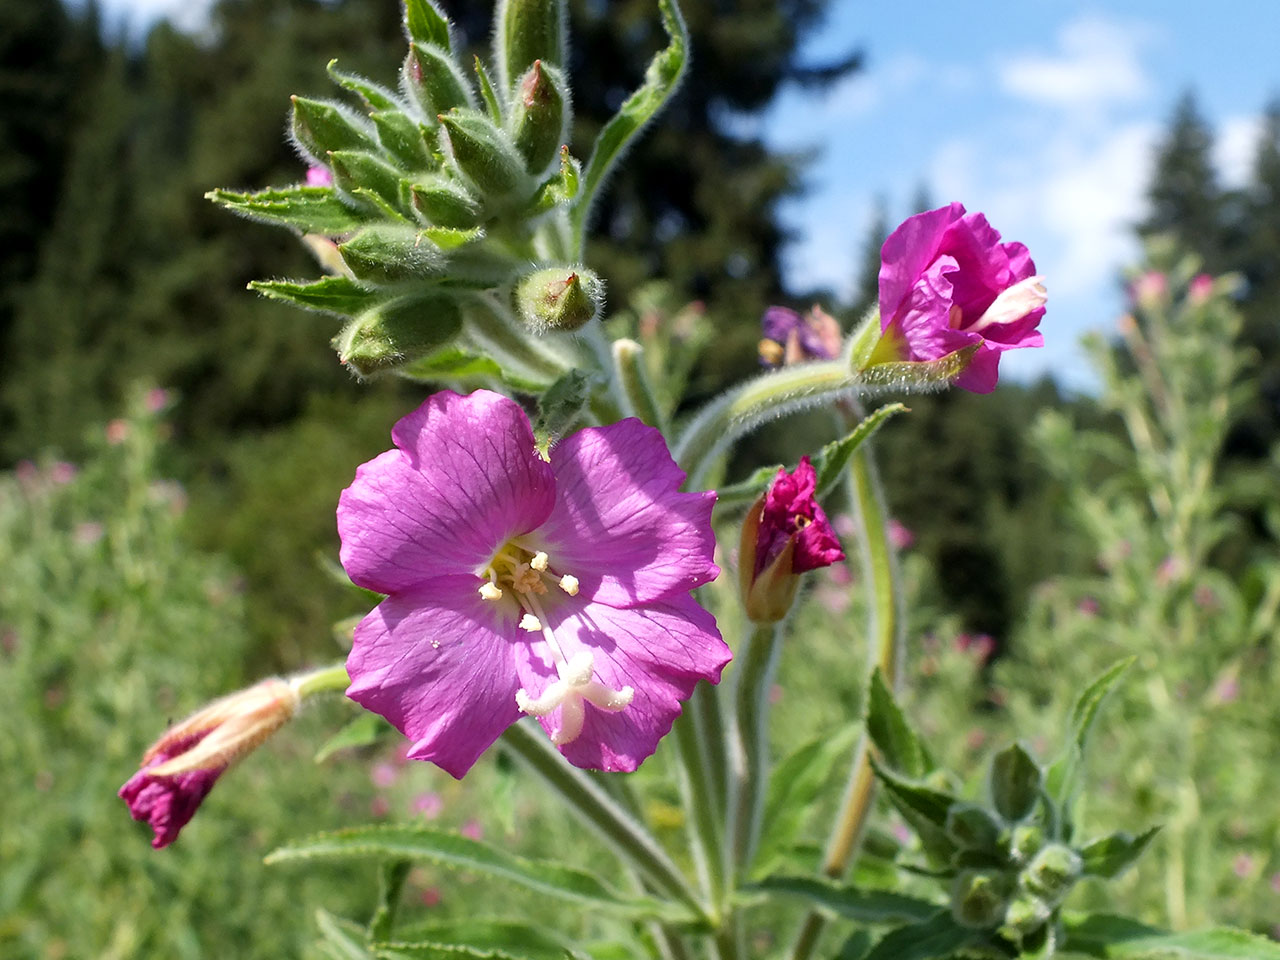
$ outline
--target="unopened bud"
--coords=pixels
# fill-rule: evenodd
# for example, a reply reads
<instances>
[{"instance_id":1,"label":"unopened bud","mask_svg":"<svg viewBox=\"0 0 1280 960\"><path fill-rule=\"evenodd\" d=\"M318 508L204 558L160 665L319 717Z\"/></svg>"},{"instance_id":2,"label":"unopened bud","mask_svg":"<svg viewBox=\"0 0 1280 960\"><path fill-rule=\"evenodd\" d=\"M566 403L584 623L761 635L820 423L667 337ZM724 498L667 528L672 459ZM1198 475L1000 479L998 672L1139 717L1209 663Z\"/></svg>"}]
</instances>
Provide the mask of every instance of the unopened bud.
<instances>
[{"instance_id":1,"label":"unopened bud","mask_svg":"<svg viewBox=\"0 0 1280 960\"><path fill-rule=\"evenodd\" d=\"M1049 918L1052 912L1048 905L1034 895L1022 893L1010 902L1006 910L1001 931L1013 939L1018 940L1042 928Z\"/></svg>"},{"instance_id":2,"label":"unopened bud","mask_svg":"<svg viewBox=\"0 0 1280 960\"><path fill-rule=\"evenodd\" d=\"M434 45L415 44L411 46L402 68L403 84L428 118L458 107L469 107L474 105L470 86L460 68L445 51Z\"/></svg>"},{"instance_id":3,"label":"unopened bud","mask_svg":"<svg viewBox=\"0 0 1280 960\"><path fill-rule=\"evenodd\" d=\"M400 203L400 176L397 170L372 154L360 151L334 151L329 157L335 187L345 193L358 199L366 192L376 194L388 205L394 207Z\"/></svg>"},{"instance_id":4,"label":"unopened bud","mask_svg":"<svg viewBox=\"0 0 1280 960\"><path fill-rule=\"evenodd\" d=\"M954 804L947 813L946 828L947 836L963 849L977 851L995 851L998 845L1001 827L993 816L985 809L969 804Z\"/></svg>"},{"instance_id":5,"label":"unopened bud","mask_svg":"<svg viewBox=\"0 0 1280 960\"><path fill-rule=\"evenodd\" d=\"M1064 899L1081 875L1082 867L1081 857L1073 850L1061 844L1051 844L1041 849L1022 873L1022 883L1026 889L1048 903L1056 905Z\"/></svg>"},{"instance_id":6,"label":"unopened bud","mask_svg":"<svg viewBox=\"0 0 1280 960\"><path fill-rule=\"evenodd\" d=\"M455 182L443 176L434 176L413 184L411 190L411 202L416 212L430 225L460 229L466 229L476 226L480 219L480 205L466 190Z\"/></svg>"},{"instance_id":7,"label":"unopened bud","mask_svg":"<svg viewBox=\"0 0 1280 960\"><path fill-rule=\"evenodd\" d=\"M604 295L603 282L592 271L580 266L541 269L523 278L515 287L514 300L517 311L523 322L536 332L551 330L567 332L579 329L599 315L603 307Z\"/></svg>"},{"instance_id":8,"label":"unopened bud","mask_svg":"<svg viewBox=\"0 0 1280 960\"><path fill-rule=\"evenodd\" d=\"M509 129L516 147L527 163L528 169L533 176L540 177L555 159L566 137L569 114L566 97L567 88L563 76L557 68L545 65L539 60L528 70L520 81L515 94L509 119Z\"/></svg>"},{"instance_id":9,"label":"unopened bud","mask_svg":"<svg viewBox=\"0 0 1280 960\"><path fill-rule=\"evenodd\" d=\"M449 298L437 296L426 298L409 297L388 302L365 312L350 322L334 339L333 344L342 363L362 377L368 377L394 369L417 360L454 337L461 327L461 313L455 301Z\"/></svg>"},{"instance_id":10,"label":"unopened bud","mask_svg":"<svg viewBox=\"0 0 1280 960\"><path fill-rule=\"evenodd\" d=\"M374 283L393 283L430 276L440 272L442 259L436 247L425 237L411 228L377 226L366 228L338 247L344 261L354 276L358 279Z\"/></svg>"},{"instance_id":11,"label":"unopened bud","mask_svg":"<svg viewBox=\"0 0 1280 960\"><path fill-rule=\"evenodd\" d=\"M974 929L991 929L1004 920L1009 894L1009 884L1005 875L992 871L979 871L967 870L960 873L953 882L951 894L951 911L956 922L963 926Z\"/></svg>"},{"instance_id":12,"label":"unopened bud","mask_svg":"<svg viewBox=\"0 0 1280 960\"><path fill-rule=\"evenodd\" d=\"M1008 855L1016 862L1025 862L1036 854L1043 847L1045 838L1043 830L1037 826L1025 824L1016 826L1010 831L1008 839Z\"/></svg>"},{"instance_id":13,"label":"unopened bud","mask_svg":"<svg viewBox=\"0 0 1280 960\"><path fill-rule=\"evenodd\" d=\"M486 118L472 110L456 110L438 117L443 129L443 146L458 172L472 185L480 196L489 202L499 202L530 186L523 159L517 152L505 134Z\"/></svg>"},{"instance_id":14,"label":"unopened bud","mask_svg":"<svg viewBox=\"0 0 1280 960\"><path fill-rule=\"evenodd\" d=\"M501 83L506 90L537 60L556 66L564 66L567 40L566 0L501 0L495 16L495 44Z\"/></svg>"},{"instance_id":15,"label":"unopened bud","mask_svg":"<svg viewBox=\"0 0 1280 960\"><path fill-rule=\"evenodd\" d=\"M1043 773L1036 762L1025 749L1018 744L1014 744L994 756L989 780L992 799L996 810L1007 820L1012 822L1021 820L1030 814L1039 798L1043 781Z\"/></svg>"},{"instance_id":16,"label":"unopened bud","mask_svg":"<svg viewBox=\"0 0 1280 960\"><path fill-rule=\"evenodd\" d=\"M343 150L377 151L378 144L371 131L352 111L343 106L327 102L311 100L294 96L292 100L293 108L291 131L294 139L316 164L327 164L329 152Z\"/></svg>"}]
</instances>

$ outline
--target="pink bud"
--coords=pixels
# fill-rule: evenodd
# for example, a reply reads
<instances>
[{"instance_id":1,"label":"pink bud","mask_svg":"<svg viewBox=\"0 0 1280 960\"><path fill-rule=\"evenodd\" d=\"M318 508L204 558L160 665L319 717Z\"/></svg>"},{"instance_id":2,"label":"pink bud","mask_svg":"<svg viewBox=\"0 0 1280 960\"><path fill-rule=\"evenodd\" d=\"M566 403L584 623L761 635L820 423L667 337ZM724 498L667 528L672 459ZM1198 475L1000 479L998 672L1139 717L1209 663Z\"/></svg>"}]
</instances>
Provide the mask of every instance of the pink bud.
<instances>
[{"instance_id":1,"label":"pink bud","mask_svg":"<svg viewBox=\"0 0 1280 960\"><path fill-rule=\"evenodd\" d=\"M1206 302L1213 294L1214 280L1210 275L1202 273L1195 276L1190 282L1188 288L1188 298L1194 305L1200 305Z\"/></svg>"},{"instance_id":2,"label":"pink bud","mask_svg":"<svg viewBox=\"0 0 1280 960\"><path fill-rule=\"evenodd\" d=\"M107 425L105 432L107 441L110 445L117 446L125 442L130 432L130 427L127 421L118 418L110 421Z\"/></svg>"},{"instance_id":3,"label":"pink bud","mask_svg":"<svg viewBox=\"0 0 1280 960\"><path fill-rule=\"evenodd\" d=\"M327 167L321 166L310 166L306 173L306 185L314 187L329 187L333 185L333 178L332 173Z\"/></svg>"}]
</instances>

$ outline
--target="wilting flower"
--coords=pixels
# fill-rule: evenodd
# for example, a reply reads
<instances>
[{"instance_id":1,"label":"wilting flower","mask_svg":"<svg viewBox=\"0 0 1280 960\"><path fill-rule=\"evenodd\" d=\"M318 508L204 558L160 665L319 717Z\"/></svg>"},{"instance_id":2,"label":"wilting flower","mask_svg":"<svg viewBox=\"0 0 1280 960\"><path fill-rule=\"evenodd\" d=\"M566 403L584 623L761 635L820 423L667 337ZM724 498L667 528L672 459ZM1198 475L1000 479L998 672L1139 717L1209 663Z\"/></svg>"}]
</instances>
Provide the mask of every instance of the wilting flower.
<instances>
[{"instance_id":1,"label":"wilting flower","mask_svg":"<svg viewBox=\"0 0 1280 960\"><path fill-rule=\"evenodd\" d=\"M802 573L830 565L844 559L844 554L823 510L816 500L816 472L807 456L802 457L795 471L789 474L782 468L767 492L754 503L744 520L740 550L740 588L748 616L757 623L778 622L790 609Z\"/></svg>"},{"instance_id":2,"label":"wilting flower","mask_svg":"<svg viewBox=\"0 0 1280 960\"><path fill-rule=\"evenodd\" d=\"M768 307L761 320L762 336L758 349L762 365L773 368L813 359L833 359L841 350L842 335L839 323L815 304L803 317L794 310L779 306Z\"/></svg>"},{"instance_id":3,"label":"wilting flower","mask_svg":"<svg viewBox=\"0 0 1280 960\"><path fill-rule=\"evenodd\" d=\"M189 822L222 773L235 761L252 751L295 714L300 696L286 679L272 678L213 702L169 730L144 754L140 770L122 786L117 795L126 801L133 819L148 822L154 831L152 846L159 849L175 841L181 829Z\"/></svg>"},{"instance_id":4,"label":"wilting flower","mask_svg":"<svg viewBox=\"0 0 1280 960\"><path fill-rule=\"evenodd\" d=\"M718 575L710 520L714 493L679 493L684 476L671 458L661 434L634 419L579 431L551 447L549 461L539 455L527 417L515 402L486 390L463 396L447 391L436 394L393 427L394 448L360 467L337 508L342 562L354 582L388 597L357 626L347 668L352 680L347 696L389 720L415 743L408 756L431 761L461 778L490 744L523 713L536 716L566 757L577 766L631 771L657 747L699 679L716 682L730 655L711 616L689 594Z\"/></svg>"},{"instance_id":5,"label":"wilting flower","mask_svg":"<svg viewBox=\"0 0 1280 960\"><path fill-rule=\"evenodd\" d=\"M900 225L883 244L879 277L879 302L882 336L871 362L936 360L968 348L976 348L964 371L955 380L956 385L974 392L988 393L996 386L1000 353L1009 349L1041 346L1044 340L1036 328L1045 311L1046 293L1024 244L1003 242L981 213L967 214L961 203L954 204L913 216Z\"/></svg>"}]
</instances>

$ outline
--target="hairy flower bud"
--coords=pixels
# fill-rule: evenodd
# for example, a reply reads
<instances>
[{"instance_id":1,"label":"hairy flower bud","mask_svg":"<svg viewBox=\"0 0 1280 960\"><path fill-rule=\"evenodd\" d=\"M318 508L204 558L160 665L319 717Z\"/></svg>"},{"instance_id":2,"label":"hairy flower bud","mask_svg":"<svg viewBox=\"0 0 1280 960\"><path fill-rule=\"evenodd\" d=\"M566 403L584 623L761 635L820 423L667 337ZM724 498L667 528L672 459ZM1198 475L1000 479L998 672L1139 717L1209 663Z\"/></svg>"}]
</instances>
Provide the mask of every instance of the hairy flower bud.
<instances>
[{"instance_id":1,"label":"hairy flower bud","mask_svg":"<svg viewBox=\"0 0 1280 960\"><path fill-rule=\"evenodd\" d=\"M443 144L456 169L487 202L500 202L519 192L530 183L523 160L502 131L477 112L468 110L457 110L439 116L444 135Z\"/></svg>"},{"instance_id":2,"label":"hairy flower bud","mask_svg":"<svg viewBox=\"0 0 1280 960\"><path fill-rule=\"evenodd\" d=\"M364 313L350 322L334 339L333 344L342 363L363 378L393 369L418 359L454 337L461 327L461 314L456 301L445 297L437 296L429 298L408 297L382 304Z\"/></svg>"},{"instance_id":3,"label":"hairy flower bud","mask_svg":"<svg viewBox=\"0 0 1280 960\"><path fill-rule=\"evenodd\" d=\"M1075 851L1061 844L1050 844L1038 852L1024 871L1021 878L1024 887L1049 904L1058 904L1063 900L1079 878L1082 870L1082 858Z\"/></svg>"},{"instance_id":4,"label":"hairy flower bud","mask_svg":"<svg viewBox=\"0 0 1280 960\"><path fill-rule=\"evenodd\" d=\"M149 822L154 832L153 847L158 849L173 842L223 772L236 761L251 752L294 715L300 702L298 691L287 680L272 678L213 702L170 729L144 754L140 770L122 786L118 794L126 802L134 820Z\"/></svg>"},{"instance_id":5,"label":"hairy flower bud","mask_svg":"<svg viewBox=\"0 0 1280 960\"><path fill-rule=\"evenodd\" d=\"M498 63L500 81L506 90L537 60L556 66L564 66L567 41L566 0L501 0L495 15L495 52Z\"/></svg>"},{"instance_id":6,"label":"hairy flower bud","mask_svg":"<svg viewBox=\"0 0 1280 960\"><path fill-rule=\"evenodd\" d=\"M454 108L474 106L473 95L466 79L458 66L447 52L434 45L415 44L411 45L402 69L403 85L429 119Z\"/></svg>"},{"instance_id":7,"label":"hairy flower bud","mask_svg":"<svg viewBox=\"0 0 1280 960\"><path fill-rule=\"evenodd\" d=\"M343 260L356 278L373 283L394 283L433 275L441 271L442 259L436 247L426 237L410 228L377 226L366 228L347 241L338 245Z\"/></svg>"},{"instance_id":8,"label":"hairy flower bud","mask_svg":"<svg viewBox=\"0 0 1280 960\"><path fill-rule=\"evenodd\" d=\"M559 70L543 64L539 59L523 76L516 89L508 122L508 127L517 150L523 156L532 175L539 178L557 157L561 146L566 138L569 113L566 94L567 86Z\"/></svg>"},{"instance_id":9,"label":"hairy flower bud","mask_svg":"<svg viewBox=\"0 0 1280 960\"><path fill-rule=\"evenodd\" d=\"M372 154L361 151L336 151L329 154L330 166L335 187L348 195L358 199L369 194L375 194L386 204L395 208L400 202L400 175L396 169Z\"/></svg>"},{"instance_id":10,"label":"hairy flower bud","mask_svg":"<svg viewBox=\"0 0 1280 960\"><path fill-rule=\"evenodd\" d=\"M433 176L413 184L411 188L411 202L415 211L430 225L461 229L467 229L478 225L480 217L480 205L462 186L444 176Z\"/></svg>"},{"instance_id":11,"label":"hairy flower bud","mask_svg":"<svg viewBox=\"0 0 1280 960\"><path fill-rule=\"evenodd\" d=\"M347 150L377 151L378 147L376 140L363 122L344 106L294 96L292 100L293 109L291 131L294 139L315 164L326 165L330 151Z\"/></svg>"},{"instance_id":12,"label":"hairy flower bud","mask_svg":"<svg viewBox=\"0 0 1280 960\"><path fill-rule=\"evenodd\" d=\"M1009 895L1009 883L1004 875L991 871L966 870L958 874L953 883L951 893L951 911L956 922L963 926L975 929L988 929L996 926L1004 919Z\"/></svg>"},{"instance_id":13,"label":"hairy flower bud","mask_svg":"<svg viewBox=\"0 0 1280 960\"><path fill-rule=\"evenodd\" d=\"M947 836L963 849L977 851L995 851L998 846L1001 830L1001 826L987 810L970 804L962 804L956 803L948 810L946 824Z\"/></svg>"},{"instance_id":14,"label":"hairy flower bud","mask_svg":"<svg viewBox=\"0 0 1280 960\"><path fill-rule=\"evenodd\" d=\"M515 307L522 321L537 333L547 330L576 331L600 314L604 303L603 283L596 274L579 265L569 267L557 267L538 270L519 281L514 292Z\"/></svg>"}]
</instances>

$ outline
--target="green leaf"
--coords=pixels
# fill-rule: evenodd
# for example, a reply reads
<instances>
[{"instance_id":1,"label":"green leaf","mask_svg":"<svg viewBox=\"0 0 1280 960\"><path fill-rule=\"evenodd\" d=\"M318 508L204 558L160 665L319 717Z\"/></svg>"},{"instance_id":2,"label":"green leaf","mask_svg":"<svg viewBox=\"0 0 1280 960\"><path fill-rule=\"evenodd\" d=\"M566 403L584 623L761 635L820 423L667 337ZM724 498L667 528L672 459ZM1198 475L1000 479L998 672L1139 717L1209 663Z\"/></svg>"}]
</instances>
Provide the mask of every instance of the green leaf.
<instances>
[{"instance_id":1,"label":"green leaf","mask_svg":"<svg viewBox=\"0 0 1280 960\"><path fill-rule=\"evenodd\" d=\"M336 68L337 59L332 59L327 65L327 71L331 79L341 87L360 96L368 109L379 110L399 109L399 101L395 94L385 87L357 75L347 73Z\"/></svg>"},{"instance_id":2,"label":"green leaf","mask_svg":"<svg viewBox=\"0 0 1280 960\"><path fill-rule=\"evenodd\" d=\"M541 446L566 434L578 420L590 399L592 391L599 379L597 375L575 368L565 373L549 387L539 400L539 411L534 423L534 434Z\"/></svg>"},{"instance_id":3,"label":"green leaf","mask_svg":"<svg viewBox=\"0 0 1280 960\"><path fill-rule=\"evenodd\" d=\"M443 944L427 942L408 942L397 941L374 944L374 955L380 960L531 960L527 954L513 953L495 949L483 949L460 944Z\"/></svg>"},{"instance_id":4,"label":"green leaf","mask_svg":"<svg viewBox=\"0 0 1280 960\"><path fill-rule=\"evenodd\" d=\"M855 929L840 947L834 960L864 960L872 946L872 940L868 931L864 929Z\"/></svg>"},{"instance_id":5,"label":"green leaf","mask_svg":"<svg viewBox=\"0 0 1280 960\"><path fill-rule=\"evenodd\" d=\"M484 231L479 227L466 229L436 226L426 226L419 231L440 249L446 251L452 250L483 237Z\"/></svg>"},{"instance_id":6,"label":"green leaf","mask_svg":"<svg viewBox=\"0 0 1280 960\"><path fill-rule=\"evenodd\" d=\"M401 195L399 171L370 151L334 151L329 154L335 186L357 196L361 190L367 190L381 198L393 210L400 201Z\"/></svg>"},{"instance_id":7,"label":"green leaf","mask_svg":"<svg viewBox=\"0 0 1280 960\"><path fill-rule=\"evenodd\" d=\"M940 828L945 827L948 811L957 800L952 795L900 776L873 757L871 763L876 775L884 785L891 800L904 812L911 811Z\"/></svg>"},{"instance_id":8,"label":"green leaf","mask_svg":"<svg viewBox=\"0 0 1280 960\"><path fill-rule=\"evenodd\" d=\"M881 669L876 667L870 681L866 724L869 736L889 766L911 779L918 779L933 770L935 765L927 749L906 718L885 681Z\"/></svg>"},{"instance_id":9,"label":"green leaf","mask_svg":"<svg viewBox=\"0 0 1280 960\"><path fill-rule=\"evenodd\" d=\"M1074 704L1070 721L1071 737L1061 753L1049 767L1046 777L1046 789L1056 802L1065 809L1071 802L1076 788L1076 781L1092 726L1103 699L1136 658L1128 657L1117 662L1087 686Z\"/></svg>"},{"instance_id":10,"label":"green leaf","mask_svg":"<svg viewBox=\"0 0 1280 960\"><path fill-rule=\"evenodd\" d=\"M586 223L592 205L613 167L630 141L644 125L660 111L679 85L687 68L689 39L687 27L676 0L658 0L661 17L669 40L667 47L657 53L648 66L644 83L622 105L601 131L596 140L583 177L583 188L571 213L571 224L580 249L583 241Z\"/></svg>"},{"instance_id":11,"label":"green leaf","mask_svg":"<svg viewBox=\"0 0 1280 960\"><path fill-rule=\"evenodd\" d=\"M348 919L337 916L319 908L316 912L316 923L330 955L341 960L373 960L373 954L369 952L366 932L363 926Z\"/></svg>"},{"instance_id":12,"label":"green leaf","mask_svg":"<svg viewBox=\"0 0 1280 960\"><path fill-rule=\"evenodd\" d=\"M447 51L451 50L451 40L448 19L433 0L405 0L405 25L412 41L421 44L433 44Z\"/></svg>"},{"instance_id":13,"label":"green leaf","mask_svg":"<svg viewBox=\"0 0 1280 960\"><path fill-rule=\"evenodd\" d=\"M279 281L252 281L248 287L268 298L288 302L306 309L343 316L354 316L370 308L379 300L379 295L350 278L338 276L334 276L311 282Z\"/></svg>"},{"instance_id":14,"label":"green leaf","mask_svg":"<svg viewBox=\"0 0 1280 960\"><path fill-rule=\"evenodd\" d=\"M989 780L991 796L995 807L1002 817L1011 822L1022 820L1032 812L1040 795L1043 779L1043 773L1038 763L1020 744L1015 743L1001 751L993 758Z\"/></svg>"},{"instance_id":15,"label":"green leaf","mask_svg":"<svg viewBox=\"0 0 1280 960\"><path fill-rule=\"evenodd\" d=\"M477 354L457 346L449 346L428 355L400 369L400 375L416 380L431 382L467 380L503 379L503 371L497 362L488 357Z\"/></svg>"},{"instance_id":16,"label":"green leaf","mask_svg":"<svg viewBox=\"0 0 1280 960\"><path fill-rule=\"evenodd\" d=\"M928 919L915 924L894 930L884 936L867 956L865 960L930 960L948 957L959 951L982 942L983 936L978 932L961 927L952 918L949 911L941 910Z\"/></svg>"},{"instance_id":17,"label":"green leaf","mask_svg":"<svg viewBox=\"0 0 1280 960\"><path fill-rule=\"evenodd\" d=\"M347 233L357 229L367 222L368 215L345 204L332 188L300 186L243 193L220 189L206 193L205 197L239 215L253 220L293 227L301 232L334 235Z\"/></svg>"},{"instance_id":18,"label":"green leaf","mask_svg":"<svg viewBox=\"0 0 1280 960\"><path fill-rule=\"evenodd\" d=\"M1105 958L1107 948L1113 944L1129 940L1142 939L1161 934L1160 930L1127 917L1109 914L1090 914L1086 915L1069 913L1062 916L1065 935L1065 949Z\"/></svg>"},{"instance_id":19,"label":"green leaf","mask_svg":"<svg viewBox=\"0 0 1280 960\"><path fill-rule=\"evenodd\" d=\"M1114 878L1138 858L1161 828L1157 825L1135 838L1130 834L1118 832L1091 842L1079 851L1083 861L1082 868L1086 875Z\"/></svg>"},{"instance_id":20,"label":"green leaf","mask_svg":"<svg viewBox=\"0 0 1280 960\"><path fill-rule=\"evenodd\" d=\"M765 802L761 834L751 873L758 875L770 871L787 849L792 846L816 797L835 772L837 758L851 749L857 727L850 725L831 736L821 737L799 748L779 764L770 776Z\"/></svg>"},{"instance_id":21,"label":"green leaf","mask_svg":"<svg viewBox=\"0 0 1280 960\"><path fill-rule=\"evenodd\" d=\"M393 727L381 717L373 713L363 712L326 741L317 752L314 759L315 763L321 763L338 751L371 745L394 731Z\"/></svg>"},{"instance_id":22,"label":"green leaf","mask_svg":"<svg viewBox=\"0 0 1280 960\"><path fill-rule=\"evenodd\" d=\"M742 887L745 892L762 892L800 897L806 900L814 907L829 911L841 917L867 924L886 924L925 920L934 916L940 908L938 904L890 891L876 890L863 890L850 886L843 886L817 877L773 876Z\"/></svg>"},{"instance_id":23,"label":"green leaf","mask_svg":"<svg viewBox=\"0 0 1280 960\"><path fill-rule=\"evenodd\" d=\"M1185 933L1163 934L1127 940L1109 945L1102 956L1119 960L1280 960L1280 943L1242 930L1226 928L1216 928Z\"/></svg>"},{"instance_id":24,"label":"green leaf","mask_svg":"<svg viewBox=\"0 0 1280 960\"><path fill-rule=\"evenodd\" d=\"M420 861L493 875L542 893L595 908L637 917L654 917L677 921L695 919L675 905L653 900L629 898L619 895L590 873L556 862L521 858L499 848L455 834L428 828L392 825L358 827L321 834L280 847L265 858L267 864L322 859L352 860L395 858Z\"/></svg>"},{"instance_id":25,"label":"green leaf","mask_svg":"<svg viewBox=\"0 0 1280 960\"><path fill-rule=\"evenodd\" d=\"M565 954L575 949L571 941L555 931L524 922L499 919L465 918L449 921L434 921L402 926L398 934L399 941L467 946L483 950L498 950L510 953L519 953L533 960L564 960Z\"/></svg>"}]
</instances>

